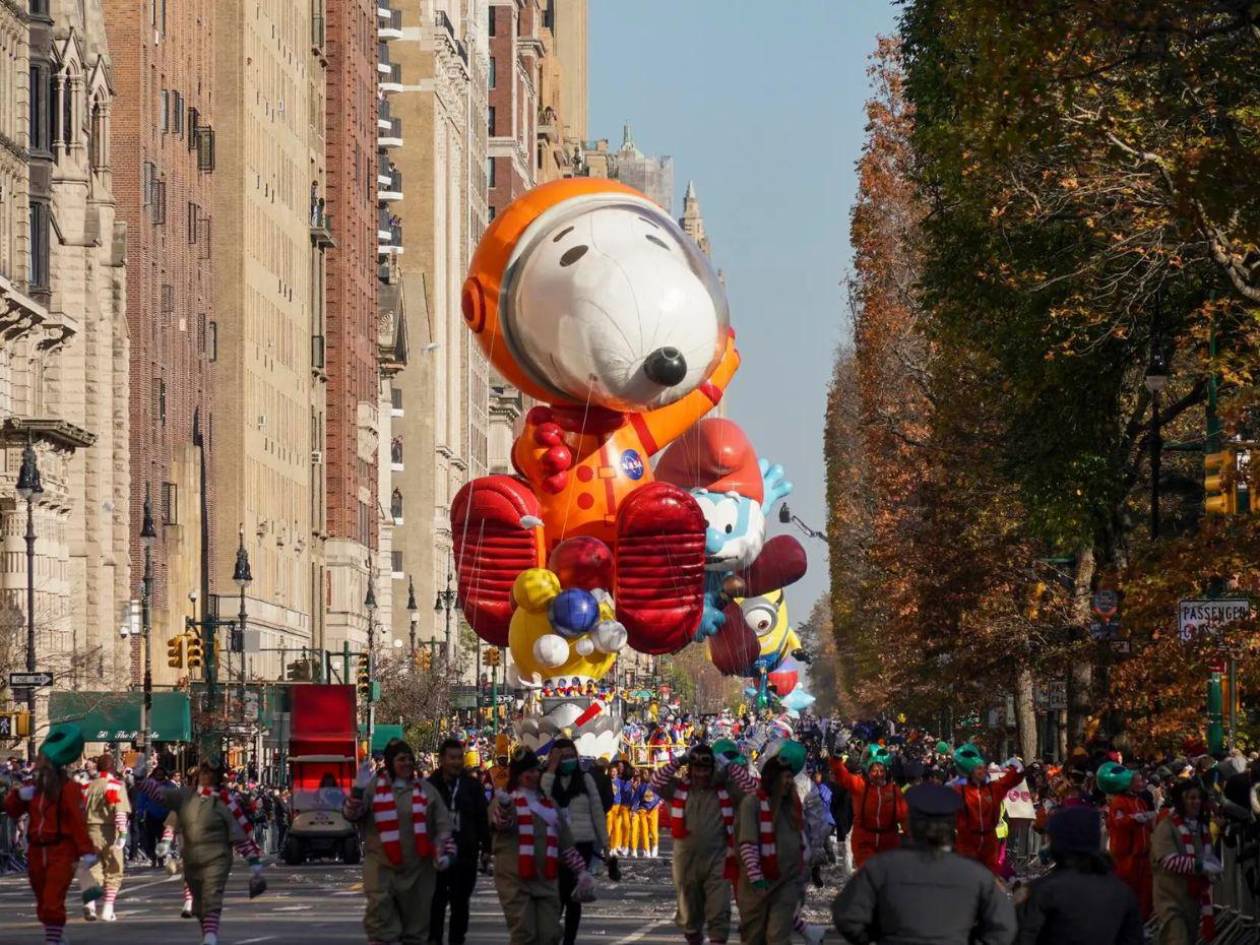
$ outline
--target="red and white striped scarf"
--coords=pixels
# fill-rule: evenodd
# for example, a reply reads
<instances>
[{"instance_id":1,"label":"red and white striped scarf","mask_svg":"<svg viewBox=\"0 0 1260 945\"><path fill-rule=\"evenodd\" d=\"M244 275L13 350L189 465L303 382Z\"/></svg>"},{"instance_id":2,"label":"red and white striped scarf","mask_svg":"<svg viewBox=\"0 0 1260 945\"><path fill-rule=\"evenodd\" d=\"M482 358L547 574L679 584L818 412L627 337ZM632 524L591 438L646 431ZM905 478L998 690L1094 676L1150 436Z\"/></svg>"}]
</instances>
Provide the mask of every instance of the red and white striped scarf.
<instances>
[{"instance_id":1,"label":"red and white striped scarf","mask_svg":"<svg viewBox=\"0 0 1260 945\"><path fill-rule=\"evenodd\" d=\"M1188 890L1192 896L1197 896L1200 907L1200 935L1203 940L1209 942L1215 938L1214 913L1211 882L1206 876L1191 875L1187 879ZM1189 825L1174 811L1169 818L1172 824L1184 856L1197 859L1195 842ZM1209 829L1206 823L1200 822L1196 824L1199 834L1199 849L1205 850L1210 847L1211 841Z\"/></svg>"},{"instance_id":2,"label":"red and white striped scarf","mask_svg":"<svg viewBox=\"0 0 1260 945\"><path fill-rule=\"evenodd\" d=\"M203 797L217 797L230 812L247 837L251 836L253 825L238 802L236 795L231 793L224 787L217 790L207 787L199 786L197 790L199 795Z\"/></svg>"},{"instance_id":3,"label":"red and white striped scarf","mask_svg":"<svg viewBox=\"0 0 1260 945\"><path fill-rule=\"evenodd\" d=\"M529 798L522 792L518 791L513 794L518 828L518 871L521 879L529 880L539 877L535 855L535 836L534 815ZM545 862L542 877L549 880L557 878L558 872L558 831L553 821L543 818L545 826ZM553 801L547 797L540 797L539 801L543 807L554 811Z\"/></svg>"},{"instance_id":4,"label":"red and white striped scarf","mask_svg":"<svg viewBox=\"0 0 1260 945\"><path fill-rule=\"evenodd\" d=\"M759 789L757 793L758 802L759 852L762 872L767 880L777 880L780 874L773 812L771 806L769 796L765 790ZM793 789L791 795L793 828L799 830L803 829L803 815L801 801Z\"/></svg>"},{"instance_id":5,"label":"red and white striped scarf","mask_svg":"<svg viewBox=\"0 0 1260 945\"><path fill-rule=\"evenodd\" d=\"M403 861L400 831L399 814L396 801L390 781L384 775L377 778L373 800L373 814L384 852L392 865L400 866ZM411 801L412 823L416 853L421 859L433 857L433 845L428 834L427 813L428 798L418 779L413 778L411 784Z\"/></svg>"},{"instance_id":6,"label":"red and white striped scarf","mask_svg":"<svg viewBox=\"0 0 1260 945\"><path fill-rule=\"evenodd\" d=\"M724 869L724 878L733 882L738 878L738 866L734 850L735 809L731 796L725 787L718 786L716 790L723 822L727 837L728 853ZM686 823L685 808L691 785L687 779L680 779L676 786L670 802L670 827L672 836L677 840L685 839L690 835Z\"/></svg>"}]
</instances>

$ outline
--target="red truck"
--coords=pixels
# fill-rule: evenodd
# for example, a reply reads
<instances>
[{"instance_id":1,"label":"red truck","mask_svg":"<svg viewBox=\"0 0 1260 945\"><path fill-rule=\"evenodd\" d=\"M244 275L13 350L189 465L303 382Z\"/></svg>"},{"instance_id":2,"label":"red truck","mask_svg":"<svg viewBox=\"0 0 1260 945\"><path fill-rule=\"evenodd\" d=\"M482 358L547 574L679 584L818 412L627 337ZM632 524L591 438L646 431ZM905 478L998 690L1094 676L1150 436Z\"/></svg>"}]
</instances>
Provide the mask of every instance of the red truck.
<instances>
[{"instance_id":1,"label":"red truck","mask_svg":"<svg viewBox=\"0 0 1260 945\"><path fill-rule=\"evenodd\" d=\"M298 684L290 688L290 726L289 761L292 792L292 820L281 855L286 864L299 865L313 858L339 859L352 866L360 861L360 844L357 831L342 815L342 804L350 794L356 771L357 726L355 686L350 685Z\"/></svg>"}]
</instances>

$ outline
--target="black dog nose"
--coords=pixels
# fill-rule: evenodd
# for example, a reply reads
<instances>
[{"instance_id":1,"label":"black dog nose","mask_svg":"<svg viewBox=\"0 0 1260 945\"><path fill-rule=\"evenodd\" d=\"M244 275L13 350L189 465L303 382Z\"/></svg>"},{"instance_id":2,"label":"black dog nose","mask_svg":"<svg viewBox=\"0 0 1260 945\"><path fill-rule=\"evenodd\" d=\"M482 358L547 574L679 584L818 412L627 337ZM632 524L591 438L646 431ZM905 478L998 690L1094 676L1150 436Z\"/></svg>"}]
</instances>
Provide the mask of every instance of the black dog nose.
<instances>
[{"instance_id":1,"label":"black dog nose","mask_svg":"<svg viewBox=\"0 0 1260 945\"><path fill-rule=\"evenodd\" d=\"M674 387L682 382L687 372L687 365L683 354L676 347L663 347L651 353L645 360L644 369L648 378L655 383L664 387Z\"/></svg>"}]
</instances>

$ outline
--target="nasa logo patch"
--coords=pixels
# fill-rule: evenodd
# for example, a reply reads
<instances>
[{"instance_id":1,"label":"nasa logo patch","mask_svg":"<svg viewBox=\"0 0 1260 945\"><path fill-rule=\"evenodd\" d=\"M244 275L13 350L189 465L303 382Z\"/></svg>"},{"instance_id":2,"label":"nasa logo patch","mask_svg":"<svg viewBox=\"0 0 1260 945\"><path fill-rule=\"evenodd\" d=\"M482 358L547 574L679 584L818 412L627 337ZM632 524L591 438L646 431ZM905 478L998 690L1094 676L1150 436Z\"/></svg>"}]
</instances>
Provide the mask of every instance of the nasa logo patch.
<instances>
[{"instance_id":1,"label":"nasa logo patch","mask_svg":"<svg viewBox=\"0 0 1260 945\"><path fill-rule=\"evenodd\" d=\"M637 481L643 477L645 470L644 463L637 451L630 449L623 452L620 462L621 467L624 474L631 479Z\"/></svg>"}]
</instances>

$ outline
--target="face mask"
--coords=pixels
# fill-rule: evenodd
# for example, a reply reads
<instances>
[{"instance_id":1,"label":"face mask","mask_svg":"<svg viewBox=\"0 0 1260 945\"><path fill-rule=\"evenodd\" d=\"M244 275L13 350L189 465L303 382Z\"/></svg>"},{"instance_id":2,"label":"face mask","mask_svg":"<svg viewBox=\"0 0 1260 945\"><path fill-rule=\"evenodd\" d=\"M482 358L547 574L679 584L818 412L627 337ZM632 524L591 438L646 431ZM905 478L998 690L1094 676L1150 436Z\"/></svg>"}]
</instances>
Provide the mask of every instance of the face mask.
<instances>
[{"instance_id":1,"label":"face mask","mask_svg":"<svg viewBox=\"0 0 1260 945\"><path fill-rule=\"evenodd\" d=\"M577 771L578 767L578 761L575 759L566 759L560 762L559 769L560 773L566 775L571 775Z\"/></svg>"}]
</instances>

